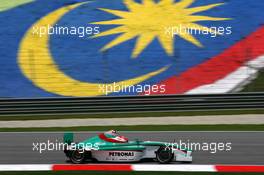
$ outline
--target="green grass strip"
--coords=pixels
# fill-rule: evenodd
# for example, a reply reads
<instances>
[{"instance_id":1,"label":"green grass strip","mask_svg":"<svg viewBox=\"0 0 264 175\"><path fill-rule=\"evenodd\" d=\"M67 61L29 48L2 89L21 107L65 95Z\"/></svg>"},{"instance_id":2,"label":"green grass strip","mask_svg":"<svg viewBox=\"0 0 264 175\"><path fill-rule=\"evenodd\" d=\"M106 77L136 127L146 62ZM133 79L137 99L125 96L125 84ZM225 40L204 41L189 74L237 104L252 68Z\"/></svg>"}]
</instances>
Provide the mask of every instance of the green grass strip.
<instances>
[{"instance_id":1,"label":"green grass strip","mask_svg":"<svg viewBox=\"0 0 264 175\"><path fill-rule=\"evenodd\" d=\"M79 127L51 128L0 128L0 132L28 132L47 131L45 132L54 131L105 131L112 129L114 129L120 131L264 131L264 125L157 125L153 126L149 125L140 125L136 126L95 126Z\"/></svg>"}]
</instances>

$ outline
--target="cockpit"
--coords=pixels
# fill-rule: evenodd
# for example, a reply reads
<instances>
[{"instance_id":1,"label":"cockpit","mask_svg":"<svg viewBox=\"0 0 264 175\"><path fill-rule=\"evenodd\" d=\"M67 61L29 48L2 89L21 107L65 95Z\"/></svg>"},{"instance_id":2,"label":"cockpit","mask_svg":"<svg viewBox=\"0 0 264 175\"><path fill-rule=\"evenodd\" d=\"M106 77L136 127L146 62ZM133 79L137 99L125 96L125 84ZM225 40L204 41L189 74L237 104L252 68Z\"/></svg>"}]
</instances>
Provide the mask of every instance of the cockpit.
<instances>
[{"instance_id":1,"label":"cockpit","mask_svg":"<svg viewBox=\"0 0 264 175\"><path fill-rule=\"evenodd\" d=\"M115 130L111 130L106 132L105 133L99 134L99 138L105 141L115 143L126 143L128 142L128 138L124 137L125 136L120 136Z\"/></svg>"}]
</instances>

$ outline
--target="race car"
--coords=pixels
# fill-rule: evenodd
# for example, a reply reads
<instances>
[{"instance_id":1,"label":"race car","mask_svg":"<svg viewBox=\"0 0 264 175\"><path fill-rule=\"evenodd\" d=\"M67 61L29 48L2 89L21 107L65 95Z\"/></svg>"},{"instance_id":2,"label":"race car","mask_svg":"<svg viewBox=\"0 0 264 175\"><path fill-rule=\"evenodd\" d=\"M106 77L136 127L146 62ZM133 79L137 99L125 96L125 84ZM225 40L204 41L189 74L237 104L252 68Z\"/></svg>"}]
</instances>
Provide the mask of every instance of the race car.
<instances>
[{"instance_id":1,"label":"race car","mask_svg":"<svg viewBox=\"0 0 264 175\"><path fill-rule=\"evenodd\" d=\"M86 162L139 162L145 160L157 161L162 164L170 163L174 161L183 162L192 162L192 150L183 150L175 147L169 143L152 141L138 141L140 140L129 141L126 137L118 135L116 131L113 130L103 133L78 143L73 142L73 133L64 133L64 142L66 145L64 148L65 155L69 158L72 163L76 164L80 164Z\"/></svg>"}]
</instances>

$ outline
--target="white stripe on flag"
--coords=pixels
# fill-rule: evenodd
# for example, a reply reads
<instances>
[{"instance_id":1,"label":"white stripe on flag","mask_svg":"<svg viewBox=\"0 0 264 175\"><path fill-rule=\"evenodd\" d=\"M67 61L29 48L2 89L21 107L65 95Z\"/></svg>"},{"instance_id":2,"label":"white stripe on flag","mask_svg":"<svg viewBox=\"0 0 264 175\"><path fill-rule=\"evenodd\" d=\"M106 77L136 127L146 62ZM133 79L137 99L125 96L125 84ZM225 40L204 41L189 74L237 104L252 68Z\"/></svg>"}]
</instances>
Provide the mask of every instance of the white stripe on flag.
<instances>
[{"instance_id":1,"label":"white stripe on flag","mask_svg":"<svg viewBox=\"0 0 264 175\"><path fill-rule=\"evenodd\" d=\"M259 70L260 69L264 67L264 55L253 60L248 62L243 66L239 68L225 77L211 84L203 85L193 89L185 93L186 94L212 94L227 93L231 91L239 88L244 85L250 83L248 82L255 78Z\"/></svg>"}]
</instances>

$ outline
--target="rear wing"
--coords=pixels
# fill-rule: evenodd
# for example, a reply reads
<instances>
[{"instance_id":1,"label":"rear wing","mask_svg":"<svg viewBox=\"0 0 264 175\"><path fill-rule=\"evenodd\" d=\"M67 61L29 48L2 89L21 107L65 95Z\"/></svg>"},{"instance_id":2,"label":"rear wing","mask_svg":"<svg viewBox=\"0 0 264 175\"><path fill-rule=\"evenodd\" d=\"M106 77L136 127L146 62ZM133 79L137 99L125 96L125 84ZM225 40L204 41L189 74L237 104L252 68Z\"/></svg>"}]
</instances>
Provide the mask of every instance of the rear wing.
<instances>
[{"instance_id":1,"label":"rear wing","mask_svg":"<svg viewBox=\"0 0 264 175\"><path fill-rule=\"evenodd\" d=\"M74 140L74 134L72 133L64 133L64 135L63 140L65 144L66 142L69 146Z\"/></svg>"}]
</instances>

